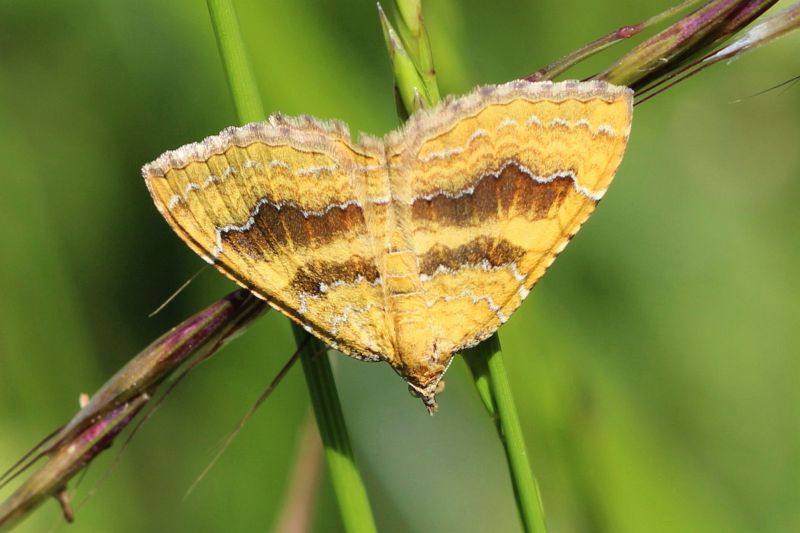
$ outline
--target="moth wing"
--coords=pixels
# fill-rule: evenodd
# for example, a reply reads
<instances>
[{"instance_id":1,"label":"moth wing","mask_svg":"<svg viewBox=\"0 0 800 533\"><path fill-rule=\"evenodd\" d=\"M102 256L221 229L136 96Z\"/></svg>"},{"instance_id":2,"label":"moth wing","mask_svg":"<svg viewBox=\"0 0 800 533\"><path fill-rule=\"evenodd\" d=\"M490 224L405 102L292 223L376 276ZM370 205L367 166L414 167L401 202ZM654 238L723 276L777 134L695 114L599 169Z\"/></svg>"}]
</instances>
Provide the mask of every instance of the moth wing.
<instances>
[{"instance_id":1,"label":"moth wing","mask_svg":"<svg viewBox=\"0 0 800 533\"><path fill-rule=\"evenodd\" d=\"M435 316L439 348L449 354L471 346L490 336L516 310L532 288L592 212L609 185L621 161L628 139L632 117L632 91L601 82L515 83L484 87L467 96L447 102L433 112L414 117L402 131L406 140L388 138L386 145L407 143L412 193L413 246L419 256L420 272L430 316Z\"/></svg>"},{"instance_id":2,"label":"moth wing","mask_svg":"<svg viewBox=\"0 0 800 533\"><path fill-rule=\"evenodd\" d=\"M381 277L376 267L373 240L366 226L363 207L370 181L380 181L382 152L352 145L346 126L337 122L323 122L307 117L293 119L274 115L268 121L225 130L215 137L168 152L142 169L145 181L159 211L169 224L193 250L235 282L256 294L326 343L358 358L377 359L392 348L386 335Z\"/></svg>"}]
</instances>

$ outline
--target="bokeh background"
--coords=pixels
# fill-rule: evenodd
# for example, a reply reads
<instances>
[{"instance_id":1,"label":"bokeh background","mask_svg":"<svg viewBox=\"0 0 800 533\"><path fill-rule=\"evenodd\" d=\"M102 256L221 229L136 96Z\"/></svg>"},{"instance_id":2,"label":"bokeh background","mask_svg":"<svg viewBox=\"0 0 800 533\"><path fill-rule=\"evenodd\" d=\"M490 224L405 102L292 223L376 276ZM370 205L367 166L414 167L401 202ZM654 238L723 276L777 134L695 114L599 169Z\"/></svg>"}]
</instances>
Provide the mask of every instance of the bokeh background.
<instances>
[{"instance_id":1,"label":"bokeh background","mask_svg":"<svg viewBox=\"0 0 800 533\"><path fill-rule=\"evenodd\" d=\"M729 65L715 67L636 109L632 140L617 179L601 207L500 334L552 532L800 532L800 248L800 84L733 103L798 74L798 36L791 36ZM209 268L163 312L151 319L147 314L203 264L168 228L151 203L138 169L163 151L217 132L236 121L204 1L5 0L0 6L0 464L3 468L76 411L79 392L92 392L131 356L180 320L233 289L232 284ZM135 438L97 494L79 509L73 531L266 531L277 521L309 404L301 371L296 367L188 500L182 495L212 457L217 445L293 351L288 321L272 312L183 383ZM388 366L337 358L333 361L345 412L381 531L519 531L518 521L500 443L460 359L449 371L439 414L431 419ZM390 71L373 1L241 0L236 5L267 110L341 118L357 129L379 134L397 126ZM442 88L450 94L519 77L609 30L646 18L672 4L673 0L546 1L520 0L436 0L425 6ZM329 483L323 475L314 521L316 532L342 529ZM60 521L56 504L50 501L18 530L44 532ZM79 501L111 467L113 451L93 465L74 497ZM617 57L616 48L573 72L583 77Z\"/></svg>"}]
</instances>

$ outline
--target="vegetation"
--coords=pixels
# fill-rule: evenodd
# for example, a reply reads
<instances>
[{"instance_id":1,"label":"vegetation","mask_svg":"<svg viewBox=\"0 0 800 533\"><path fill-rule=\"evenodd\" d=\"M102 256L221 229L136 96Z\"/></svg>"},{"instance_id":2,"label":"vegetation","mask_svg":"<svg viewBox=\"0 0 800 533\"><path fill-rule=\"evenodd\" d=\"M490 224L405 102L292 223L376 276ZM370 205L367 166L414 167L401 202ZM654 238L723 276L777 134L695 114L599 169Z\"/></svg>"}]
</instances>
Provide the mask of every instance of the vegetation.
<instances>
[{"instance_id":1,"label":"vegetation","mask_svg":"<svg viewBox=\"0 0 800 533\"><path fill-rule=\"evenodd\" d=\"M586 228L502 332L512 388L541 483L548 522L556 531L791 531L800 524L795 493L799 438L791 407L796 404L797 305L792 290L799 259L795 242L798 162L792 155L798 137L796 100L777 91L733 105L729 103L793 76L793 37L726 68L694 80L637 110L632 146L611 193ZM8 171L0 206L4 251L0 313L0 455L9 463L44 432L72 416L76 391L93 391L129 357L171 325L231 288L221 277L207 273L155 319L142 318L199 263L172 235L153 210L135 169L165 148L197 139L235 121L205 6L187 2L166 6L149 2L56 8L44 2L0 6L0 33L4 46L0 131ZM273 522L280 511L296 433L306 415L308 400L299 372L291 374L207 478L181 506L176 503L211 456L210 450L295 349L285 320L272 313L181 386L138 437L90 504L79 509L77 530L243 530ZM451 369L439 416L429 420L387 367L333 359L340 395L380 531L514 529L519 527L500 446L461 361ZM373 7L288 3L277 6L243 2L238 10L265 109L345 118L356 129L381 132L394 126L390 73ZM464 92L475 84L519 77L608 29L652 15L659 7L643 1L620 12L588 1L582 10L533 5L496 7L477 2L436 2L426 13L443 93ZM315 520L320 532L340 527L327 480ZM48 506L19 528L36 532L52 524L55 506ZM78 494L89 492L112 462L105 458L89 474ZM575 77L601 70L610 60L603 55L578 68Z\"/></svg>"}]
</instances>

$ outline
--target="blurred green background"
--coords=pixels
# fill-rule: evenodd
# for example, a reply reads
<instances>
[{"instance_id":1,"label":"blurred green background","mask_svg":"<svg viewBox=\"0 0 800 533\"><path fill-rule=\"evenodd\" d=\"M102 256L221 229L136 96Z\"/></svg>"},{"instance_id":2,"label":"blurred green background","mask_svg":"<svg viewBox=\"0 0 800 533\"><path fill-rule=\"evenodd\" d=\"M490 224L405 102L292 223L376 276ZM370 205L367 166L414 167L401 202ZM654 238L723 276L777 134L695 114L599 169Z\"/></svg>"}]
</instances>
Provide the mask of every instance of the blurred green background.
<instances>
[{"instance_id":1,"label":"blurred green background","mask_svg":"<svg viewBox=\"0 0 800 533\"><path fill-rule=\"evenodd\" d=\"M731 103L798 74L798 36L791 36L727 66L718 66L637 108L629 152L606 201L500 334L550 526L553 532L800 532L800 248L797 237L800 226L800 85ZM177 322L234 288L210 268L158 316L146 315L203 264L171 231L154 209L138 171L141 165L166 150L216 132L236 121L204 2L6 0L0 6L0 466L5 467L77 410L79 392L92 392L131 356ZM272 312L183 383L135 439L95 497L79 509L73 531L265 531L276 522L309 406L301 371L296 367L188 500L182 495L211 458L217 445L293 351L287 320ZM450 369L439 413L431 419L389 367L337 357L334 363L345 411L381 531L519 531L518 521L500 444L460 359ZM391 76L373 1L237 1L242 26L267 110L341 118L357 129L379 134L397 126ZM674 1L439 0L426 3L426 13L441 85L447 93L464 93L477 84L505 81L525 74L609 30L653 15ZM341 530L329 482L324 478L314 520L316 532ZM56 504L50 501L18 530L44 532L60 521ZM111 466L113 451L93 465L74 498L79 501ZM614 59L613 50L573 73L583 77Z\"/></svg>"}]
</instances>

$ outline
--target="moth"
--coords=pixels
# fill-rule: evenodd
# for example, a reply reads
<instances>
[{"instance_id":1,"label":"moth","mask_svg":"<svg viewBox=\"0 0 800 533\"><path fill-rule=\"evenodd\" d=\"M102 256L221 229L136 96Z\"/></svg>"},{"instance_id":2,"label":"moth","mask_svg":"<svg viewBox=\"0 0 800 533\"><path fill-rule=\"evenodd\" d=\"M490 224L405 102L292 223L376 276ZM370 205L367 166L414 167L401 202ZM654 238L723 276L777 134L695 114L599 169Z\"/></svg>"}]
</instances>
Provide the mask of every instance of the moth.
<instances>
[{"instance_id":1,"label":"moth","mask_svg":"<svg viewBox=\"0 0 800 533\"><path fill-rule=\"evenodd\" d=\"M380 138L362 134L354 141L345 123L276 114L261 122L225 129L219 134L165 153L141 171L156 206L173 230L208 263L331 346L357 359L388 362L433 412L441 380L455 354L489 337L507 320L589 216L610 185L625 151L632 121L632 90L598 81L537 82L515 81L503 84L483 86L462 97L445 99L440 105L414 113L404 125Z\"/></svg>"}]
</instances>

